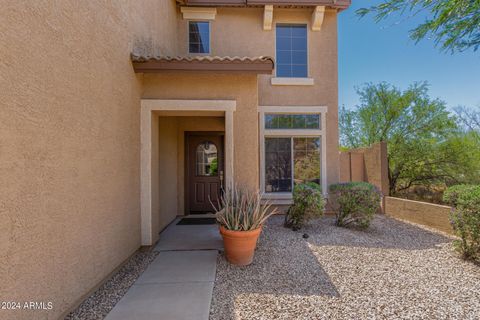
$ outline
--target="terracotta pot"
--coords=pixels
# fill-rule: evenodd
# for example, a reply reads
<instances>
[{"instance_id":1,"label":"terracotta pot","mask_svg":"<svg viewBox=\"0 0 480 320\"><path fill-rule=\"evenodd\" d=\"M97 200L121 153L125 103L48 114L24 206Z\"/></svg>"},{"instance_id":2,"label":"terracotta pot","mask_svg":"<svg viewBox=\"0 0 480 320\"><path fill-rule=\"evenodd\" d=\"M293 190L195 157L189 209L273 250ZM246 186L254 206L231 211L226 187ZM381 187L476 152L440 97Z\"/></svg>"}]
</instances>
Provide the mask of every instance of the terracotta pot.
<instances>
[{"instance_id":1,"label":"terracotta pot","mask_svg":"<svg viewBox=\"0 0 480 320\"><path fill-rule=\"evenodd\" d=\"M251 264L253 260L255 248L256 248L257 241L262 229L262 227L249 231L233 231L225 229L223 226L220 226L220 233L223 238L226 257L229 262L233 264L241 266L245 266Z\"/></svg>"}]
</instances>

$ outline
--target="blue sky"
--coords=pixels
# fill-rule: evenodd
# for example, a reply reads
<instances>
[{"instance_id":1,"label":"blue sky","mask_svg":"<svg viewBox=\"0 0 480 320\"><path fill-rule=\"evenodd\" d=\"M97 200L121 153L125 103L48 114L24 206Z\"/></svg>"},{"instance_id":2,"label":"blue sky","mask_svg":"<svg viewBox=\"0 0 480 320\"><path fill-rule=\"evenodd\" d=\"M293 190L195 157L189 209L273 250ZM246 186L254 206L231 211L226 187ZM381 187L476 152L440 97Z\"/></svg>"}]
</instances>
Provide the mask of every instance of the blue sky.
<instances>
[{"instance_id":1,"label":"blue sky","mask_svg":"<svg viewBox=\"0 0 480 320\"><path fill-rule=\"evenodd\" d=\"M341 13L339 19L339 104L351 108L359 103L355 88L365 83L385 81L404 89L410 84L416 81L428 81L430 88L429 92L431 97L437 97L447 102L450 108L460 105L471 106L480 106L480 50L452 54L441 52L435 46L433 41L425 39L417 44L409 38L409 30L422 21L422 17L405 18L396 16L376 24L370 15L360 19L355 14L355 10L363 6L381 2L377 0L367 1L353 0L352 6L347 10Z\"/></svg>"}]
</instances>

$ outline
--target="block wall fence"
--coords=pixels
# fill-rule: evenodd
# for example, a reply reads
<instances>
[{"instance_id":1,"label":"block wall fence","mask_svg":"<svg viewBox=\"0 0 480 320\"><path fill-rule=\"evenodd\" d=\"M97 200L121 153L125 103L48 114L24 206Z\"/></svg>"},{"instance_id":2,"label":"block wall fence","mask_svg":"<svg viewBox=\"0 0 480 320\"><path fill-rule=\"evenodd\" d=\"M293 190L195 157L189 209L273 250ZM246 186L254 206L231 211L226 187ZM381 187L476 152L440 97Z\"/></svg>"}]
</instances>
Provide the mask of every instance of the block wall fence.
<instances>
[{"instance_id":1,"label":"block wall fence","mask_svg":"<svg viewBox=\"0 0 480 320\"><path fill-rule=\"evenodd\" d=\"M389 189L388 170L387 146L386 142L380 142L369 147L353 149L340 152L340 172L339 176L340 182L352 182L361 181L368 182L376 186L383 195L388 195Z\"/></svg>"},{"instance_id":2,"label":"block wall fence","mask_svg":"<svg viewBox=\"0 0 480 320\"><path fill-rule=\"evenodd\" d=\"M381 192L383 196L382 203L382 212L387 215L397 219L404 220L439 230L446 233L453 234L453 230L450 224L449 217L452 207L429 203L398 198L389 196L387 144L385 142L381 142L368 147L349 150L340 152L340 182L348 182L361 181L368 182L376 186Z\"/></svg>"}]
</instances>

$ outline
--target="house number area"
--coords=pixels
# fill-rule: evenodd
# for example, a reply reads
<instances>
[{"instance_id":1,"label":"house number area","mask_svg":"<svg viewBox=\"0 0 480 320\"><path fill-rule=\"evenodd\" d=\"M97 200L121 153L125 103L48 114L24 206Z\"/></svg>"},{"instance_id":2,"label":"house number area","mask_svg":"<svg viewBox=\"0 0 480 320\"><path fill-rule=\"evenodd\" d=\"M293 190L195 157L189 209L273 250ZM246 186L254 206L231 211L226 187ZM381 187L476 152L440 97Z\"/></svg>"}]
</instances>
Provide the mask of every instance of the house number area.
<instances>
[{"instance_id":1,"label":"house number area","mask_svg":"<svg viewBox=\"0 0 480 320\"><path fill-rule=\"evenodd\" d=\"M53 309L53 303L51 302L27 301L19 302L21 301L1 301L0 308L2 310L49 310Z\"/></svg>"}]
</instances>

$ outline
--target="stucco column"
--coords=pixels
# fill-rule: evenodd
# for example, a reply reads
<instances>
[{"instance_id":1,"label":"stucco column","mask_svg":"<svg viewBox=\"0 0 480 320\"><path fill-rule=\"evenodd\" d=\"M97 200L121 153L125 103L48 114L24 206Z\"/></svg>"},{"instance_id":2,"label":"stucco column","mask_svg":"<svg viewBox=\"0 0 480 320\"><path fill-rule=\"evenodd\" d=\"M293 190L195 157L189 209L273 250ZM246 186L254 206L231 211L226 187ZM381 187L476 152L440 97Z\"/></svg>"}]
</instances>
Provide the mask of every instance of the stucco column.
<instances>
[{"instance_id":1,"label":"stucco column","mask_svg":"<svg viewBox=\"0 0 480 320\"><path fill-rule=\"evenodd\" d=\"M234 124L233 117L234 111L229 110L225 112L225 173L225 184L227 188L233 186L234 180L234 127L233 129Z\"/></svg>"},{"instance_id":2,"label":"stucco column","mask_svg":"<svg viewBox=\"0 0 480 320\"><path fill-rule=\"evenodd\" d=\"M141 105L141 169L140 167L141 174L141 183L140 187L141 201L141 245L152 245L151 222L151 149L152 119L151 112L152 112L150 107Z\"/></svg>"}]
</instances>

